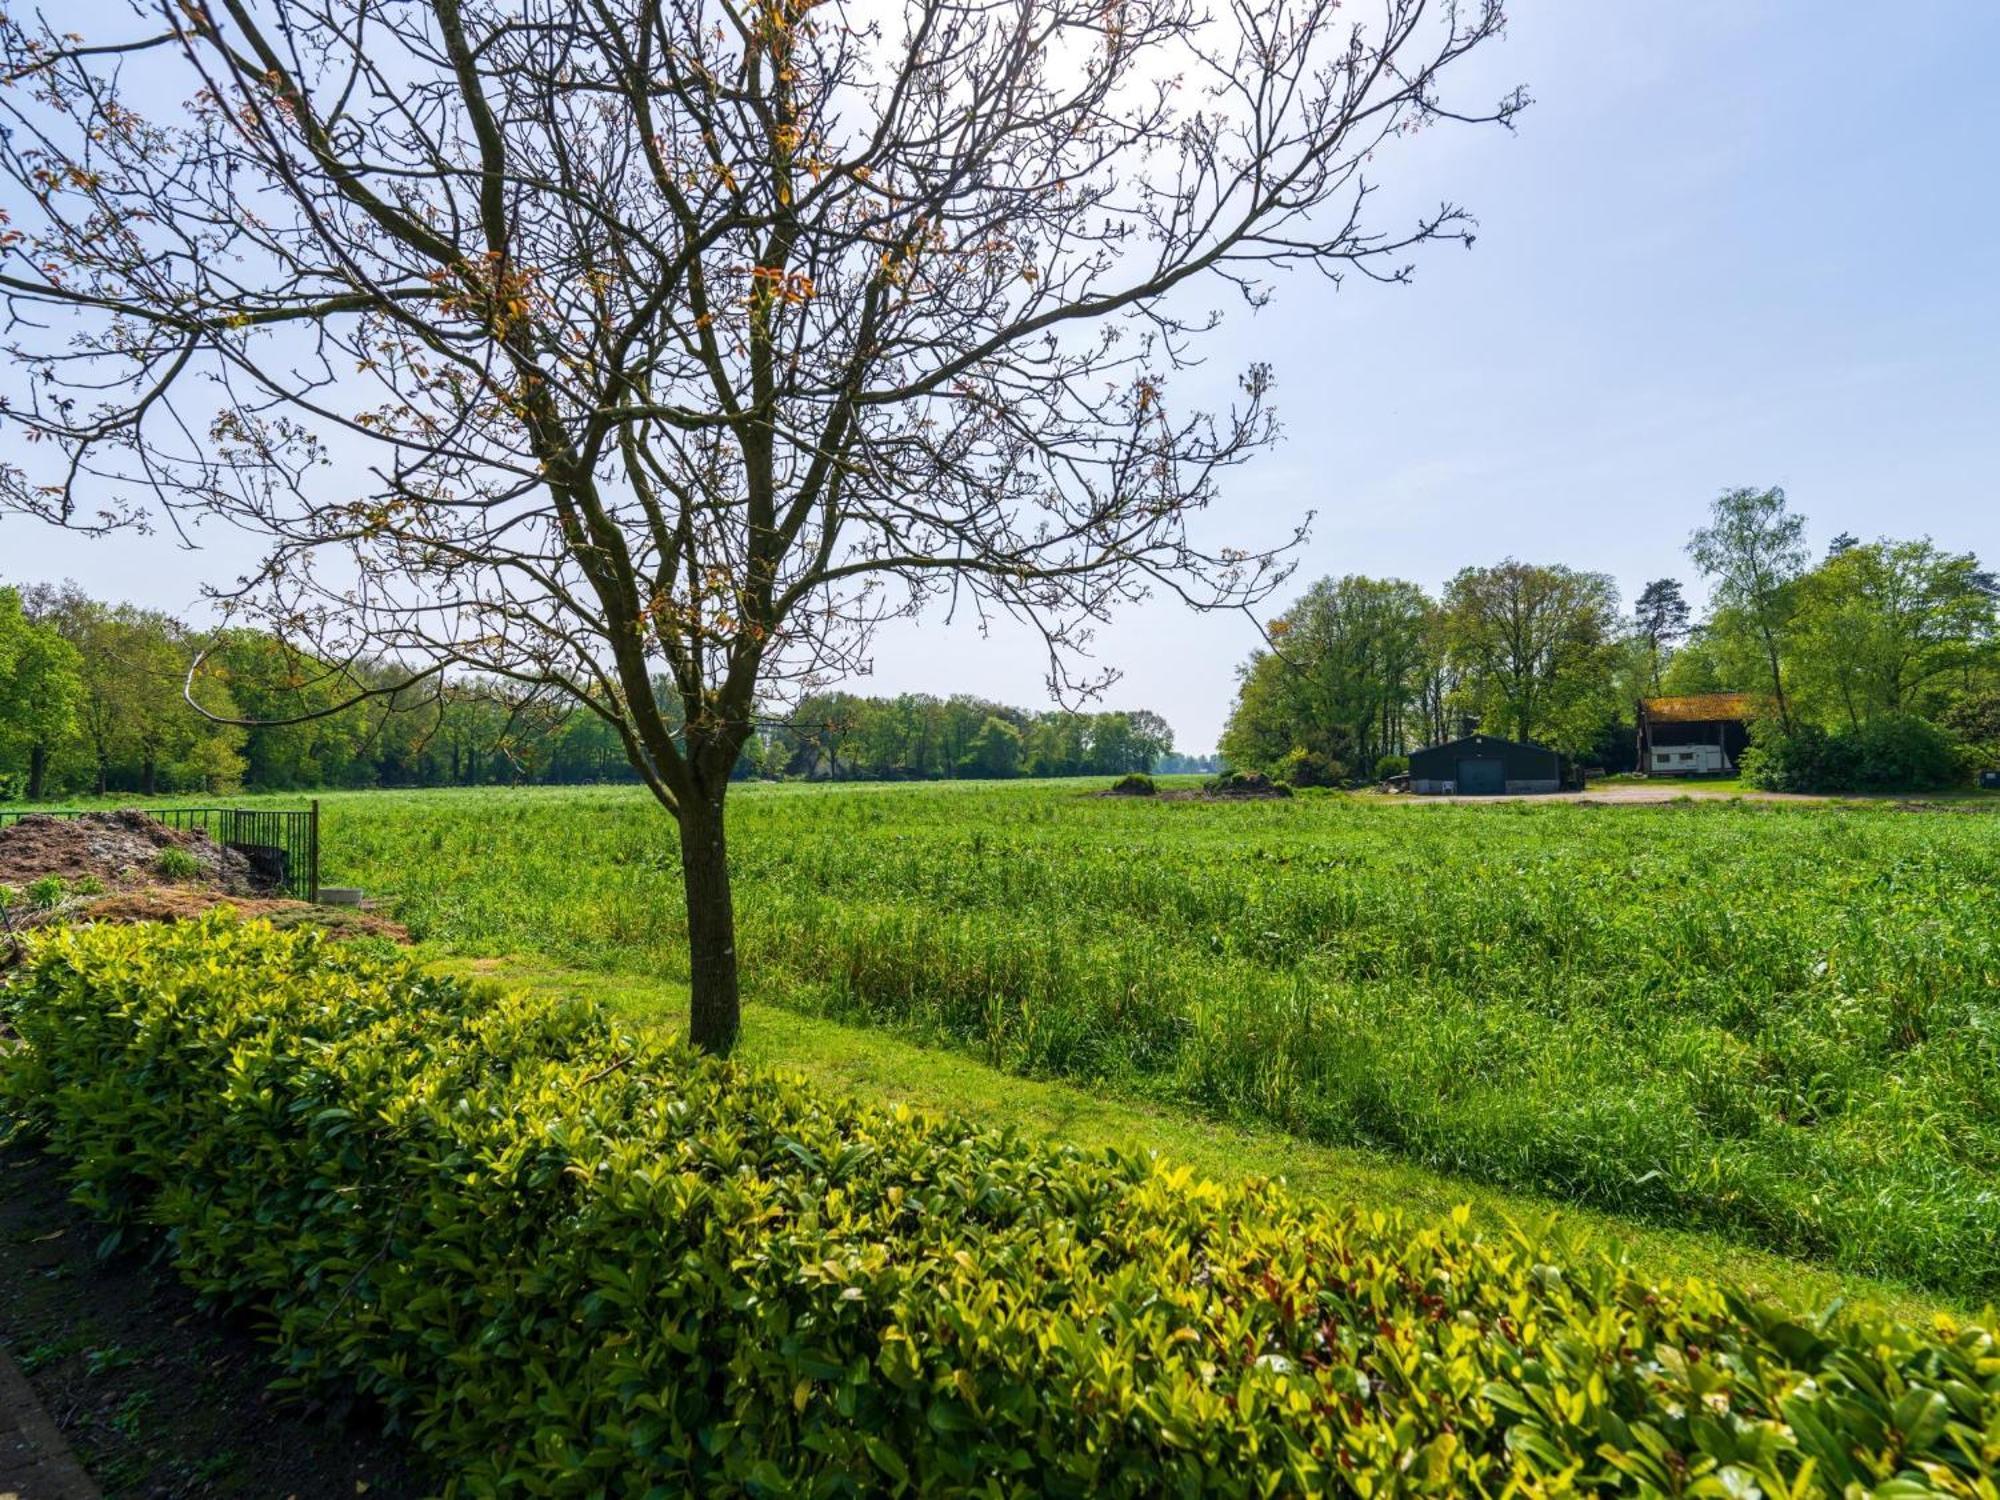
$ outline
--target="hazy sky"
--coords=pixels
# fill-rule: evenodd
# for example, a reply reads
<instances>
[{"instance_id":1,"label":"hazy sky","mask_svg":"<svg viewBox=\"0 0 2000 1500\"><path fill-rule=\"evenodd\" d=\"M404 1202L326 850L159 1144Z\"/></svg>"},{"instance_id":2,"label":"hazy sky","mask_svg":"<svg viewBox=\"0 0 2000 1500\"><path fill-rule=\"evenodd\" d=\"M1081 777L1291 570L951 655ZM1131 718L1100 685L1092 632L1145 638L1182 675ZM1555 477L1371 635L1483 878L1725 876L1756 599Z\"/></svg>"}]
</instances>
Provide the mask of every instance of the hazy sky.
<instances>
[{"instance_id":1,"label":"hazy sky","mask_svg":"<svg viewBox=\"0 0 2000 1500\"><path fill-rule=\"evenodd\" d=\"M1629 597L1650 577L1692 574L1681 548L1710 498L1725 486L1783 484L1821 543L1836 533L1919 535L2000 558L2000 166L2000 5L1987 0L1913 0L1900 6L1746 0L1514 0L1510 35L1460 81L1482 102L1524 82L1537 101L1517 129L1427 133L1394 168L1399 202L1463 201L1481 220L1476 248L1431 251L1408 289L1291 278L1261 314L1237 313L1210 366L1220 381L1254 358L1275 364L1286 442L1234 476L1207 533L1270 541L1307 508L1320 513L1297 580L1350 572L1407 577L1434 589L1460 567L1514 556L1609 571ZM1125 673L1106 701L1165 713L1185 750L1212 748L1255 630L1239 617L1198 617L1163 602L1130 612L1098 637L1096 657ZM91 542L0 519L0 577L73 577L99 595L190 611L202 579L236 570L156 539ZM947 629L935 618L882 637L865 691L974 691L1027 706L1045 703L1043 658L1025 633Z\"/></svg>"}]
</instances>

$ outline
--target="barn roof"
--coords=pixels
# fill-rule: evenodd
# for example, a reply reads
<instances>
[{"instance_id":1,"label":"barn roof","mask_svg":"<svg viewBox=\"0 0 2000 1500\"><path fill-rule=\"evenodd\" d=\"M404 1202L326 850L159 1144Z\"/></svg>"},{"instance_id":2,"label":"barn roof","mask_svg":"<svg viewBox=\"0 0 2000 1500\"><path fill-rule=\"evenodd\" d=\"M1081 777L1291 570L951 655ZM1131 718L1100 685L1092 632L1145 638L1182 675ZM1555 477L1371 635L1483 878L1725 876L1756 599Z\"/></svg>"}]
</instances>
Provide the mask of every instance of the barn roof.
<instances>
[{"instance_id":1,"label":"barn roof","mask_svg":"<svg viewBox=\"0 0 2000 1500\"><path fill-rule=\"evenodd\" d=\"M1751 693L1731 692L1684 695L1643 699L1641 705L1647 719L1661 723L1686 722L1747 721L1757 717L1761 701Z\"/></svg>"},{"instance_id":2,"label":"barn roof","mask_svg":"<svg viewBox=\"0 0 2000 1500\"><path fill-rule=\"evenodd\" d=\"M1414 753L1429 753L1469 746L1524 748L1539 751L1548 752L1548 747L1533 741L1514 741L1501 736L1482 733L1477 733L1425 747Z\"/></svg>"}]
</instances>

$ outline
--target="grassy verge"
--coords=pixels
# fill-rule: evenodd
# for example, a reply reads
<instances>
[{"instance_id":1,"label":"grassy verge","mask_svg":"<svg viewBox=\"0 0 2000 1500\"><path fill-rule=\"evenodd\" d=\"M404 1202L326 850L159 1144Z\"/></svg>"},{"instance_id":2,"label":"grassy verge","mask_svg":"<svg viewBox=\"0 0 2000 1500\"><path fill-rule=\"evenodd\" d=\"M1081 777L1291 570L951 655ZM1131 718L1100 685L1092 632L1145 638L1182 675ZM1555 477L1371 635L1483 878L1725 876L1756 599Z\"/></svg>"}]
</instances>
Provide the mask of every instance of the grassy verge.
<instances>
[{"instance_id":1,"label":"grassy verge","mask_svg":"<svg viewBox=\"0 0 2000 1500\"><path fill-rule=\"evenodd\" d=\"M1105 1091L1019 1077L952 1051L922 1047L871 1028L853 1027L754 1001L746 1005L742 1055L747 1061L793 1071L825 1088L878 1104L906 1103L929 1112L962 1114L988 1124L1093 1148L1155 1151L1218 1181L1249 1175L1282 1177L1303 1196L1424 1220L1441 1218L1459 1203L1471 1205L1476 1223L1496 1233L1514 1228L1576 1256L1598 1248L1622 1256L1650 1280L1696 1279L1742 1286L1801 1310L1817 1310L1837 1299L1911 1320L1966 1307L1921 1291L1757 1251L1711 1234L1636 1224L1616 1217L1441 1174L1374 1152L1313 1144L1277 1131L1200 1117ZM567 968L531 958L433 957L440 969L489 977L528 989L589 994L639 1026L676 1024L685 1012L686 990L680 983Z\"/></svg>"}]
</instances>

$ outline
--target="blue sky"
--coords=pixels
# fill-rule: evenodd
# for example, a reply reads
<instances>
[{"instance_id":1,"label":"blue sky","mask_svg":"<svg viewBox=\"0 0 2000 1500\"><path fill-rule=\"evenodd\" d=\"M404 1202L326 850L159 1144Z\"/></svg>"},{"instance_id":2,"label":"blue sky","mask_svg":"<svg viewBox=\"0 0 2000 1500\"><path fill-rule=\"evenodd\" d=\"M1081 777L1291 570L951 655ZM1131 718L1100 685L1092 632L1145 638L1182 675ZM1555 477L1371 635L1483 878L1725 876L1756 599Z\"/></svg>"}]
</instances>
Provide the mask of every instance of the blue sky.
<instances>
[{"instance_id":1,"label":"blue sky","mask_svg":"<svg viewBox=\"0 0 2000 1500\"><path fill-rule=\"evenodd\" d=\"M1401 204L1463 201L1481 220L1477 246L1431 251L1409 289L1290 278L1262 314L1234 313L1209 367L1219 382L1253 358L1274 363L1287 441L1232 478L1209 533L1271 540L1303 509L1320 513L1297 580L1350 571L1407 577L1434 589L1460 567L1515 556L1609 571L1630 597L1650 577L1692 575L1681 548L1711 496L1727 486L1783 484L1821 543L1836 533L1920 535L2000 561L2000 202L1999 3L1919 0L1903 5L1515 0L1509 36L1459 82L1482 101L1524 82L1536 99L1517 130L1427 132L1384 169ZM1164 712L1187 750L1212 747L1254 630L1159 602L1135 610L1098 635L1096 659L1125 673L1106 701ZM190 610L201 577L233 574L240 549L188 556L161 539L91 542L0 519L0 577L71 577L101 595ZM975 691L1026 705L1045 703L1042 656L1024 632L941 628L935 619L883 635L865 691Z\"/></svg>"}]
</instances>

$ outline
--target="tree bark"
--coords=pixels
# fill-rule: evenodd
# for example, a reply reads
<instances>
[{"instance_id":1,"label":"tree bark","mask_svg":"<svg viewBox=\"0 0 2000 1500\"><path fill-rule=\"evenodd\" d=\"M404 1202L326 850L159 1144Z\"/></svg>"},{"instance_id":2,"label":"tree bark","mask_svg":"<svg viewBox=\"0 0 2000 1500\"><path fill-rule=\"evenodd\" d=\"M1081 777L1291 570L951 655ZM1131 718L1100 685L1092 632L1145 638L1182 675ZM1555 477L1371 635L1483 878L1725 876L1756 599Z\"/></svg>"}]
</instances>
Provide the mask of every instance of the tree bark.
<instances>
[{"instance_id":1,"label":"tree bark","mask_svg":"<svg viewBox=\"0 0 2000 1500\"><path fill-rule=\"evenodd\" d=\"M1792 732L1792 723L1783 684L1780 660L1775 640L1768 629L1762 629L1769 667L1773 682L1774 694L1783 731L1788 735Z\"/></svg>"},{"instance_id":2,"label":"tree bark","mask_svg":"<svg viewBox=\"0 0 2000 1500\"><path fill-rule=\"evenodd\" d=\"M705 1052L725 1054L733 1048L740 1025L740 998L731 891L724 823L725 779L714 790L687 797L680 810L681 853L688 926L691 997L689 1041Z\"/></svg>"},{"instance_id":3,"label":"tree bark","mask_svg":"<svg viewBox=\"0 0 2000 1500\"><path fill-rule=\"evenodd\" d=\"M49 752L45 746L38 744L30 747L29 772L27 798L31 801L41 801L45 793Z\"/></svg>"}]
</instances>

